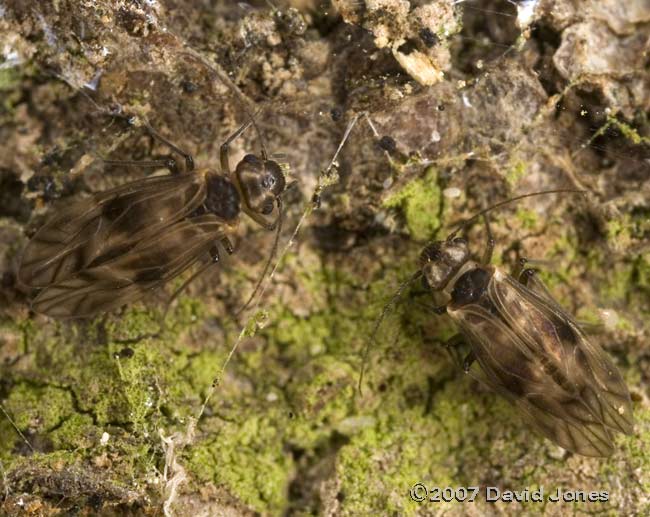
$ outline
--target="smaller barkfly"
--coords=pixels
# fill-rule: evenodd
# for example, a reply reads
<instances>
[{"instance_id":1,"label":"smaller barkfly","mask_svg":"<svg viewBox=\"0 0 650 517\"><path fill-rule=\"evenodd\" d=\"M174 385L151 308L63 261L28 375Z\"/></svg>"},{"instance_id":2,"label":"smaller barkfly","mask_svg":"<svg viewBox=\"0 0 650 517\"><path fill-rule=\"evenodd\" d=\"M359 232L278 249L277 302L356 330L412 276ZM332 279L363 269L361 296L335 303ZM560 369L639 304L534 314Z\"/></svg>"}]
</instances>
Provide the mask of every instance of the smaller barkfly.
<instances>
[{"instance_id":1,"label":"smaller barkfly","mask_svg":"<svg viewBox=\"0 0 650 517\"><path fill-rule=\"evenodd\" d=\"M25 248L18 274L19 280L25 285L38 291L31 304L34 311L58 318L83 318L109 311L136 300L181 274L204 257L211 259L190 280L206 267L219 261L219 242L230 255L234 250L228 236L236 228L242 211L267 230L277 230L274 251L277 245L282 219L281 195L287 186L280 164L268 158L263 145L261 155L248 154L230 171L228 145L251 125L257 126L252 118L228 138L220 150L220 171L205 169L194 170L194 160L147 125L150 135L184 157L185 171L179 171L173 158L140 162L104 160L110 164L168 168L172 174L147 177L89 197L64 204L53 211Z\"/></svg>"},{"instance_id":2,"label":"smaller barkfly","mask_svg":"<svg viewBox=\"0 0 650 517\"><path fill-rule=\"evenodd\" d=\"M524 268L525 259L521 261L517 272L512 276L490 263L494 247L487 214L491 210L523 198L546 194L584 191L568 190L553 190L522 195L497 204L468 219L446 239L429 243L421 253L420 268L398 291L375 324L373 338L389 308L412 282L421 278L427 288L445 297L448 303L432 309L435 314L448 314L461 331L449 341L449 345L467 344L471 350L463 364L464 369L513 404L540 433L565 449L586 456L607 456L613 453L613 432L633 433L633 421L631 399L625 382L612 361L599 345L590 341L572 316L555 301L532 269ZM458 232L480 217L484 218L488 239L481 262L472 259L466 239L457 237ZM471 367L476 362L481 369Z\"/></svg>"}]
</instances>

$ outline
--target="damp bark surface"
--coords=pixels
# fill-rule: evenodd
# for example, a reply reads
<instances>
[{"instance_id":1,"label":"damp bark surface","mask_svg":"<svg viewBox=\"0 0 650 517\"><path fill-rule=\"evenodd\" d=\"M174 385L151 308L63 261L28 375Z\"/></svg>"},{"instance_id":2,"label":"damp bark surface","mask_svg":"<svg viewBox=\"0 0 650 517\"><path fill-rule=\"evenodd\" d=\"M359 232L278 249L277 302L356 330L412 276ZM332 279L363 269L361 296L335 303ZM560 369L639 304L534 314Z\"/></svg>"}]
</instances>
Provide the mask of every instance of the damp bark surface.
<instances>
[{"instance_id":1,"label":"damp bark surface","mask_svg":"<svg viewBox=\"0 0 650 517\"><path fill-rule=\"evenodd\" d=\"M123 514L180 515L508 515L526 512L642 515L650 512L650 121L650 5L647 0L611 1L457 2L408 0L232 2L61 0L54 2L0 0L0 513L10 515ZM234 237L235 253L197 279L166 309L166 301L191 271L142 301L96 319L60 322L29 311L30 292L16 280L22 249L56 206L142 177L152 170L107 165L102 158L140 160L169 153L142 128L147 123L194 157L198 166L219 170L219 146L253 114L257 123L230 145L231 167L247 153L267 152L281 162L292 185L283 198L286 213L275 271L251 306L240 313L262 273L275 236L244 217ZM389 309L371 346L361 392L357 388L364 350L380 314L397 289L417 269L419 253L428 240L444 238L457 222L492 204L517 194L559 188L587 190L587 196L539 196L491 213L491 225L497 245L494 262L509 272L521 257L536 259L541 278L561 305L596 332L591 336L613 359L629 386L634 405L635 434L616 438L616 453L602 460L574 455L535 435L508 403L465 375L442 344L456 332L449 320L431 313L435 301L414 285ZM594 502L485 502L485 489L608 492L607 499ZM480 487L476 503L414 501L408 490L419 481L429 487ZM481 223L468 228L471 250L480 256L487 236ZM359 119L333 165L328 167L350 120ZM238 348L222 374L221 368L235 342Z\"/></svg>"}]
</instances>

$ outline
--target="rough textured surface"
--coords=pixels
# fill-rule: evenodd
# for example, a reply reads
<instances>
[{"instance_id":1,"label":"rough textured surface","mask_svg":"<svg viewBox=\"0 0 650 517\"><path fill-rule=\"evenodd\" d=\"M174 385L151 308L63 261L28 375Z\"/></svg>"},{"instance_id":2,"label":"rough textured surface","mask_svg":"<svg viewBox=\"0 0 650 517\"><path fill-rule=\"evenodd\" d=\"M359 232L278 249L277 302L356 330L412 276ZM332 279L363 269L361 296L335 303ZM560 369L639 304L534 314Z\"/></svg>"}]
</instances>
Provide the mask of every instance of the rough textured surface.
<instances>
[{"instance_id":1,"label":"rough textured surface","mask_svg":"<svg viewBox=\"0 0 650 517\"><path fill-rule=\"evenodd\" d=\"M420 84L429 86L437 83L444 78L444 72L450 68L450 55L447 43L450 37L459 32L461 25L461 11L454 8L454 0L447 0L413 5L407 0L373 0L359 2L354 0L334 0L333 3L346 23L358 25L367 30L374 38L374 44L380 49L386 48L391 50L393 56L405 71Z\"/></svg>"},{"instance_id":2,"label":"rough textured surface","mask_svg":"<svg viewBox=\"0 0 650 517\"><path fill-rule=\"evenodd\" d=\"M0 0L0 493L2 513L12 515L98 514L295 515L457 515L510 514L532 511L642 515L650 512L650 347L650 92L648 68L650 6L647 0L611 1L545 0L515 4L502 0L457 3L395 0L347 2L235 2L61 0L54 3ZM246 118L241 102L205 63L221 67L251 103L266 107L256 117L270 153L281 153L297 186L288 192L284 244L304 212L308 216L256 308L237 316L260 275L274 237L250 222L238 229L236 251L219 272L202 276L173 304L157 337L165 293L93 321L60 323L29 312L27 292L14 281L22 248L55 203L142 177L143 170L102 165L101 157L141 159L166 153L139 128L145 119L207 167L218 167L218 147ZM356 391L362 352L378 315L401 281L414 271L422 244L482 207L515 194L556 187L587 188L588 197L540 197L494 212L495 261L510 269L521 255L540 260L544 280L558 300L582 321L604 324L595 336L621 369L633 395L636 435L619 438L612 458L590 459L572 455L535 436L507 403L464 377L441 344L455 332L447 320L431 315L413 289L388 315L371 350L362 393ZM594 503L472 503L416 503L408 491L418 480L430 486L496 486L503 490L608 490L609 501ZM362 116L341 153L319 210L311 211L311 196L350 119L365 109L382 143ZM419 53L446 73L427 88L402 57ZM245 335L198 423L194 420L233 343ZM232 144L231 163L260 148L259 136L250 130ZM479 224L469 233L478 254L485 236ZM435 30L432 12L446 11L447 29Z\"/></svg>"}]
</instances>

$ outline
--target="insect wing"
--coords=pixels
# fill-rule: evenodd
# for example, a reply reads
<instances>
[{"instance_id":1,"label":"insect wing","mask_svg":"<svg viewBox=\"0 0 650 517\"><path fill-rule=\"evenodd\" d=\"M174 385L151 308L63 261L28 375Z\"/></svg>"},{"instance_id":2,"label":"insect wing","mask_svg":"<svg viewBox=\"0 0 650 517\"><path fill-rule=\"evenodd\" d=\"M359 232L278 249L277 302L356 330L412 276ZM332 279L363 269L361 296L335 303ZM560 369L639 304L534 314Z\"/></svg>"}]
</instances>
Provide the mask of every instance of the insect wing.
<instances>
[{"instance_id":1,"label":"insect wing","mask_svg":"<svg viewBox=\"0 0 650 517\"><path fill-rule=\"evenodd\" d=\"M26 247L19 271L19 278L24 285L40 288L59 283L81 271L90 268L127 252L139 242L159 233L164 228L183 218L199 206L205 198L205 184L201 175L185 174L145 178L108 191L95 194L89 198L74 202L55 211L51 218L34 236Z\"/></svg>"},{"instance_id":2,"label":"insect wing","mask_svg":"<svg viewBox=\"0 0 650 517\"><path fill-rule=\"evenodd\" d=\"M62 281L45 288L35 299L33 303L34 310L59 318L87 317L114 309L124 304L132 302L177 276L188 268L207 252L214 242L224 236L223 226L211 213L199 217L182 220L139 243L127 253L105 262L98 266L82 270Z\"/></svg>"},{"instance_id":3,"label":"insect wing","mask_svg":"<svg viewBox=\"0 0 650 517\"><path fill-rule=\"evenodd\" d=\"M528 338L534 340L541 346L550 345L545 352L556 361L555 366L564 365L566 375L572 380L574 385L587 384L597 391L598 399L588 401L596 414L600 414L603 424L612 429L630 434L633 427L631 400L626 384L609 356L597 345L588 340L571 315L562 309L557 304L551 305L541 296L528 289L508 275L499 275L500 280L495 282L491 291L492 297L497 305L501 307L505 315L511 317L510 321L514 322L511 312L506 312L504 308L510 306L508 298L510 290L518 293L521 300L525 300L525 309L530 315L532 321L551 322L553 329L540 324L525 328L531 332ZM555 349L561 352L559 358L554 355ZM549 342L549 330L552 338Z\"/></svg>"},{"instance_id":4,"label":"insect wing","mask_svg":"<svg viewBox=\"0 0 650 517\"><path fill-rule=\"evenodd\" d=\"M612 436L614 430L631 434L633 422L630 397L626 385L612 362L600 347L589 342L571 317L555 303L550 303L542 296L530 290L496 268L486 293L475 303L465 305L449 312L469 340L482 372L480 376L485 383L514 403L544 435L567 449L589 456L604 456L613 453Z\"/></svg>"}]
</instances>

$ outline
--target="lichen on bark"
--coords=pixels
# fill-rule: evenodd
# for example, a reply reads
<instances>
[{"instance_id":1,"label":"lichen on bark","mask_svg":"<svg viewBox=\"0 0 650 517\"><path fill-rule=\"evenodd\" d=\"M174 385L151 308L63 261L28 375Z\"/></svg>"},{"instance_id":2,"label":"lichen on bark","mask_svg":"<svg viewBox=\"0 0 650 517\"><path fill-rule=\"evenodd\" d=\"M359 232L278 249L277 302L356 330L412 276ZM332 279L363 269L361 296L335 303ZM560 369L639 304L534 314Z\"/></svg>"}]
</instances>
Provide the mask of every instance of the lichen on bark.
<instances>
[{"instance_id":1,"label":"lichen on bark","mask_svg":"<svg viewBox=\"0 0 650 517\"><path fill-rule=\"evenodd\" d=\"M649 78L646 61L650 31L650 8L645 0L631 2L552 0L519 3L395 0L323 3L307 0L232 2L61 0L52 3L0 0L0 495L3 513L45 515L60 513L245 515L504 514L538 511L643 515L650 510L649 410L650 262ZM256 306L238 315L263 270L274 236L247 221L236 231L236 253L210 273L197 278L165 314L165 293L90 321L59 322L28 312L28 292L15 281L22 249L55 204L143 177L143 170L102 165L101 157L141 159L166 153L141 130L145 120L194 156L199 167L219 168L219 145L248 118L241 100L213 71L222 69L250 103L264 108L255 117L269 153L280 154L295 185L285 196L286 218L280 250L304 214L308 214ZM457 221L507 196L552 188L585 188L588 197L537 197L492 213L492 228L498 244L494 262L510 269L521 255L541 260L541 276L558 300L580 319L604 327L594 338L612 356L631 389L636 420L635 435L618 437L616 454L605 460L570 455L533 434L508 404L465 377L442 345L456 331L448 321L431 314L414 287L389 310L371 347L362 390L356 389L364 348L385 305L417 266L419 252L429 239L445 236ZM428 485L609 491L609 501L594 503L454 503L415 503L407 491L417 481ZM336 162L319 209L304 210L350 119L362 113ZM231 162L261 148L260 135L250 129L232 144ZM240 343L197 423L196 417L234 342ZM473 252L479 253L485 236L480 224L469 229ZM430 83L412 67L424 62L442 72ZM447 13L436 29L435 10ZM188 275L166 287L168 296Z\"/></svg>"}]
</instances>

